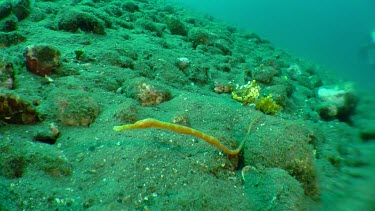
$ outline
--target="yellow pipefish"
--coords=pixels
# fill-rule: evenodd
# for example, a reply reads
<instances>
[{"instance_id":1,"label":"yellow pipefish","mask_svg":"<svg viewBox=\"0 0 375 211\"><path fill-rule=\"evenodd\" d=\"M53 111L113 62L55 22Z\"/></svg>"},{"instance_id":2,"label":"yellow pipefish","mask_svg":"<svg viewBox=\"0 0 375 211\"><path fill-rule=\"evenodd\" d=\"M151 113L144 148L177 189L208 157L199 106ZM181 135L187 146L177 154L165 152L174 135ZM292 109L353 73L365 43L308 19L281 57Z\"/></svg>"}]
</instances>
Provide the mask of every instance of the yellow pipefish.
<instances>
[{"instance_id":1,"label":"yellow pipefish","mask_svg":"<svg viewBox=\"0 0 375 211\"><path fill-rule=\"evenodd\" d=\"M169 130L178 133L190 135L200 138L211 144L225 153L229 155L237 155L242 149L246 140L250 134L252 127L255 122L260 117L254 119L249 126L247 133L245 137L237 148L233 150L226 147L217 139L214 137L192 128L176 124L170 123L165 122L150 118L145 119L138 121L133 124L129 124L120 126L113 126L113 130L117 131L128 130L139 129L154 128L158 129Z\"/></svg>"}]
</instances>

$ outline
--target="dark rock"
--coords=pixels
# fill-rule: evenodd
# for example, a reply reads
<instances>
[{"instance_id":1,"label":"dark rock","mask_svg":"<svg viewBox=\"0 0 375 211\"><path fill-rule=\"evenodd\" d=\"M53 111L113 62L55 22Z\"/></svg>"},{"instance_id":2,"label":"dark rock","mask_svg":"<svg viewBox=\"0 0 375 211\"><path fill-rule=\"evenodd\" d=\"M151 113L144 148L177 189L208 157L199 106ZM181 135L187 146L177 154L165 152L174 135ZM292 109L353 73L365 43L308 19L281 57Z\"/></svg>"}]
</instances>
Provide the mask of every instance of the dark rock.
<instances>
[{"instance_id":1,"label":"dark rock","mask_svg":"<svg viewBox=\"0 0 375 211\"><path fill-rule=\"evenodd\" d=\"M69 9L71 10L64 11L60 14L60 18L58 21L58 29L70 32L78 32L79 30L96 34L104 35L105 33L105 25L103 21L95 16L89 13L73 9Z\"/></svg>"},{"instance_id":2,"label":"dark rock","mask_svg":"<svg viewBox=\"0 0 375 211\"><path fill-rule=\"evenodd\" d=\"M7 1L4 1L0 2L0 20L4 19L6 17L11 14L12 9L12 5L11 2L6 0Z\"/></svg>"},{"instance_id":3,"label":"dark rock","mask_svg":"<svg viewBox=\"0 0 375 211\"><path fill-rule=\"evenodd\" d=\"M3 58L0 63L0 87L1 87L9 89L13 89L14 87L14 72L13 65L12 63L7 61Z\"/></svg>"},{"instance_id":4,"label":"dark rock","mask_svg":"<svg viewBox=\"0 0 375 211\"><path fill-rule=\"evenodd\" d=\"M293 87L292 81L285 77L274 77L273 80L273 84L276 85L281 85L285 87L288 98L289 97L291 96L294 90L294 85Z\"/></svg>"},{"instance_id":5,"label":"dark rock","mask_svg":"<svg viewBox=\"0 0 375 211\"><path fill-rule=\"evenodd\" d=\"M197 85L202 86L207 84L209 80L210 77L209 74L210 67L207 65L204 65L200 66L192 66L192 67L187 69L187 71L185 71L185 73L189 79Z\"/></svg>"},{"instance_id":6,"label":"dark rock","mask_svg":"<svg viewBox=\"0 0 375 211\"><path fill-rule=\"evenodd\" d=\"M221 71L226 72L230 72L231 70L231 66L228 64L224 63L220 63L214 66L216 67L216 68Z\"/></svg>"},{"instance_id":7,"label":"dark rock","mask_svg":"<svg viewBox=\"0 0 375 211\"><path fill-rule=\"evenodd\" d=\"M188 34L188 39L192 44L194 49L196 49L198 45L210 45L212 41L210 36L208 32L207 31L200 28L195 28L191 30L190 30Z\"/></svg>"},{"instance_id":8,"label":"dark rock","mask_svg":"<svg viewBox=\"0 0 375 211\"><path fill-rule=\"evenodd\" d=\"M222 39L219 39L215 41L214 44L215 47L221 50L223 55L232 55L232 51L230 49L229 43L226 41Z\"/></svg>"},{"instance_id":9,"label":"dark rock","mask_svg":"<svg viewBox=\"0 0 375 211\"><path fill-rule=\"evenodd\" d=\"M305 74L303 75L301 75L297 80L301 85L306 87L310 89L314 89L322 85L322 82L320 78L316 76L309 76Z\"/></svg>"},{"instance_id":10,"label":"dark rock","mask_svg":"<svg viewBox=\"0 0 375 211\"><path fill-rule=\"evenodd\" d=\"M55 144L56 141L60 134L60 132L56 124L52 123L50 124L49 124L48 128L44 128L44 129L37 132L33 137L34 141L50 144Z\"/></svg>"},{"instance_id":11,"label":"dark rock","mask_svg":"<svg viewBox=\"0 0 375 211\"><path fill-rule=\"evenodd\" d=\"M304 194L304 191L299 182L286 171L282 169L278 168L258 168L251 166L245 166L242 170L242 174L244 181L244 191L252 196L256 195L258 197L250 197L250 200L258 199L254 203L254 210L261 210L267 207L274 210L305 210L306 202L306 198Z\"/></svg>"},{"instance_id":12,"label":"dark rock","mask_svg":"<svg viewBox=\"0 0 375 211\"><path fill-rule=\"evenodd\" d=\"M370 140L374 141L375 139L375 129L373 126L373 128L365 130L361 130L360 132L360 136L362 140L366 141L370 141Z\"/></svg>"},{"instance_id":13,"label":"dark rock","mask_svg":"<svg viewBox=\"0 0 375 211\"><path fill-rule=\"evenodd\" d=\"M314 162L313 146L310 144L311 140L309 136L311 129L300 122L296 122L283 120L279 120L275 118L270 118L266 124L270 126L263 130L267 130L267 131L255 133L252 135L253 139L249 140L244 150L244 160L246 164L253 164L255 163L266 167L283 169L298 180L303 185L306 195L311 196L317 196L319 190Z\"/></svg>"},{"instance_id":14,"label":"dark rock","mask_svg":"<svg viewBox=\"0 0 375 211\"><path fill-rule=\"evenodd\" d=\"M279 74L279 72L278 70L271 66L260 65L260 66L255 68L252 72L252 74L255 80L263 83L270 84L275 76Z\"/></svg>"},{"instance_id":15,"label":"dark rock","mask_svg":"<svg viewBox=\"0 0 375 211\"><path fill-rule=\"evenodd\" d=\"M274 86L269 86L262 90L261 92L264 96L268 96L268 95L272 94L272 99L279 105L280 105L284 107L286 106L287 94L287 86L281 85L272 85Z\"/></svg>"},{"instance_id":16,"label":"dark rock","mask_svg":"<svg viewBox=\"0 0 375 211\"><path fill-rule=\"evenodd\" d=\"M152 21L150 20L140 20L138 23L140 24L142 28L148 31L152 32L158 37L162 37L163 33L163 32L159 26Z\"/></svg>"},{"instance_id":17,"label":"dark rock","mask_svg":"<svg viewBox=\"0 0 375 211\"><path fill-rule=\"evenodd\" d=\"M37 122L39 118L38 119L38 114L35 108L29 103L28 103L22 99L18 96L10 93L1 93L0 96L0 120L7 123L20 124L29 124Z\"/></svg>"},{"instance_id":18,"label":"dark rock","mask_svg":"<svg viewBox=\"0 0 375 211\"><path fill-rule=\"evenodd\" d=\"M139 11L139 6L133 2L125 2L122 7L123 10L133 13Z\"/></svg>"},{"instance_id":19,"label":"dark rock","mask_svg":"<svg viewBox=\"0 0 375 211\"><path fill-rule=\"evenodd\" d=\"M134 68L134 64L133 60L128 57L122 56L118 56L120 57L114 58L112 60L111 59L112 65L117 66L123 68L135 69Z\"/></svg>"},{"instance_id":20,"label":"dark rock","mask_svg":"<svg viewBox=\"0 0 375 211\"><path fill-rule=\"evenodd\" d=\"M26 41L26 38L20 34L16 32L8 33L4 33L0 32L0 48L9 47L13 45L17 45L18 44Z\"/></svg>"},{"instance_id":21,"label":"dark rock","mask_svg":"<svg viewBox=\"0 0 375 211\"><path fill-rule=\"evenodd\" d=\"M17 17L18 21L22 21L23 20L29 16L31 12L31 1L29 0L16 0L13 5L13 9L12 10L13 14Z\"/></svg>"},{"instance_id":22,"label":"dark rock","mask_svg":"<svg viewBox=\"0 0 375 211\"><path fill-rule=\"evenodd\" d=\"M188 32L187 28L185 26L181 21L175 18L170 18L167 23L168 28L173 35L178 35L187 36Z\"/></svg>"},{"instance_id":23,"label":"dark rock","mask_svg":"<svg viewBox=\"0 0 375 211\"><path fill-rule=\"evenodd\" d=\"M4 161L2 158L2 161L0 165L0 175L10 179L13 179L22 177L26 165L26 161L25 160L22 156L17 156L13 155L5 158Z\"/></svg>"},{"instance_id":24,"label":"dark rock","mask_svg":"<svg viewBox=\"0 0 375 211\"><path fill-rule=\"evenodd\" d=\"M18 26L17 20L16 20L15 16L11 16L7 18L0 22L0 30L4 32L9 32L17 30Z\"/></svg>"}]
</instances>

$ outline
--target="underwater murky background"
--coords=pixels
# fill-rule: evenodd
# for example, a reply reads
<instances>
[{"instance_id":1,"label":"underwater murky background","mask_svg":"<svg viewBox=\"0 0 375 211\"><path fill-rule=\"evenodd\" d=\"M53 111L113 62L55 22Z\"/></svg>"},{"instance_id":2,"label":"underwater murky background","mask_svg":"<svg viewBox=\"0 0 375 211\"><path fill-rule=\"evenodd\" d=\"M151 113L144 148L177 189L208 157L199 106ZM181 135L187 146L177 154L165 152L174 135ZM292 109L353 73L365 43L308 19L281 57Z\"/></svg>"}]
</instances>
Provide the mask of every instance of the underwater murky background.
<instances>
[{"instance_id":1,"label":"underwater murky background","mask_svg":"<svg viewBox=\"0 0 375 211\"><path fill-rule=\"evenodd\" d=\"M290 51L290 52L304 57L325 65L336 71L343 74L349 80L354 80L358 82L360 86L368 86L375 87L375 40L370 33L375 32L375 1L371 0L364 0L356 1L348 0L338 1L308 0L304 1L294 0L285 1L271 0L255 1L257 0L233 0L229 1L221 0L171 0L201 13L211 15L216 18L249 30L256 32L264 38L269 39L274 45Z\"/></svg>"}]
</instances>

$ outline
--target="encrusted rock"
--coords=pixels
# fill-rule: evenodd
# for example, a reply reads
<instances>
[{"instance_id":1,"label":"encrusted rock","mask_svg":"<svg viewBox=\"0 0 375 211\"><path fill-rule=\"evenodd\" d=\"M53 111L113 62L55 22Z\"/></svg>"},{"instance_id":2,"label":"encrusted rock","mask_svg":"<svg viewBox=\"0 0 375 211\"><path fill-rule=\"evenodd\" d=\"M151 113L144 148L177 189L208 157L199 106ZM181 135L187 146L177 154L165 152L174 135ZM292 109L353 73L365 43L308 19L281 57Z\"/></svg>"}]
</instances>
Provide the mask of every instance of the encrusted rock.
<instances>
[{"instance_id":1,"label":"encrusted rock","mask_svg":"<svg viewBox=\"0 0 375 211\"><path fill-rule=\"evenodd\" d=\"M230 93L235 89L235 85L233 83L229 82L226 83L218 82L215 81L214 86L214 92L219 93L217 94L226 93Z\"/></svg>"},{"instance_id":2,"label":"encrusted rock","mask_svg":"<svg viewBox=\"0 0 375 211\"><path fill-rule=\"evenodd\" d=\"M60 63L60 52L55 48L51 46L47 45L32 45L27 47L25 52L26 60L26 66L29 71L40 76L50 75L52 71L59 67Z\"/></svg>"},{"instance_id":3,"label":"encrusted rock","mask_svg":"<svg viewBox=\"0 0 375 211\"><path fill-rule=\"evenodd\" d=\"M190 118L189 117L186 113L177 113L173 116L172 123L181 125L189 127L191 126L190 122Z\"/></svg>"},{"instance_id":4,"label":"encrusted rock","mask_svg":"<svg viewBox=\"0 0 375 211\"><path fill-rule=\"evenodd\" d=\"M143 83L136 84L134 88L135 94L135 99L136 99L140 102L142 106L150 106L159 104L165 101L167 101L171 99L171 95L170 91L162 87L143 82Z\"/></svg>"}]
</instances>

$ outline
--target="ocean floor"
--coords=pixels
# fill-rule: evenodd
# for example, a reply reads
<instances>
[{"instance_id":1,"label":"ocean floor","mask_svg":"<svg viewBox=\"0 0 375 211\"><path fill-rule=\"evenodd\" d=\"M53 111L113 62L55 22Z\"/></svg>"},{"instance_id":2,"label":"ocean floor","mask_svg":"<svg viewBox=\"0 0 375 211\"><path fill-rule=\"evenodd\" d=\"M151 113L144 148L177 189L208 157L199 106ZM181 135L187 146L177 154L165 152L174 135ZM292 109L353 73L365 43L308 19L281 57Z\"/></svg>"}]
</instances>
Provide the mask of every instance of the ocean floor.
<instances>
[{"instance_id":1,"label":"ocean floor","mask_svg":"<svg viewBox=\"0 0 375 211\"><path fill-rule=\"evenodd\" d=\"M5 0L0 3L0 210L353 210L375 210L375 111L375 90L365 90L360 84L342 80L328 69L277 48L253 32L246 32L207 16L203 16L160 0L137 0L131 1L91 0L53 1ZM170 127L189 130L192 135L154 128L114 131L113 126L131 124L147 117L174 124ZM199 130L227 148L236 149L242 140L246 141L240 153L229 153L205 141L189 128Z\"/></svg>"}]
</instances>

